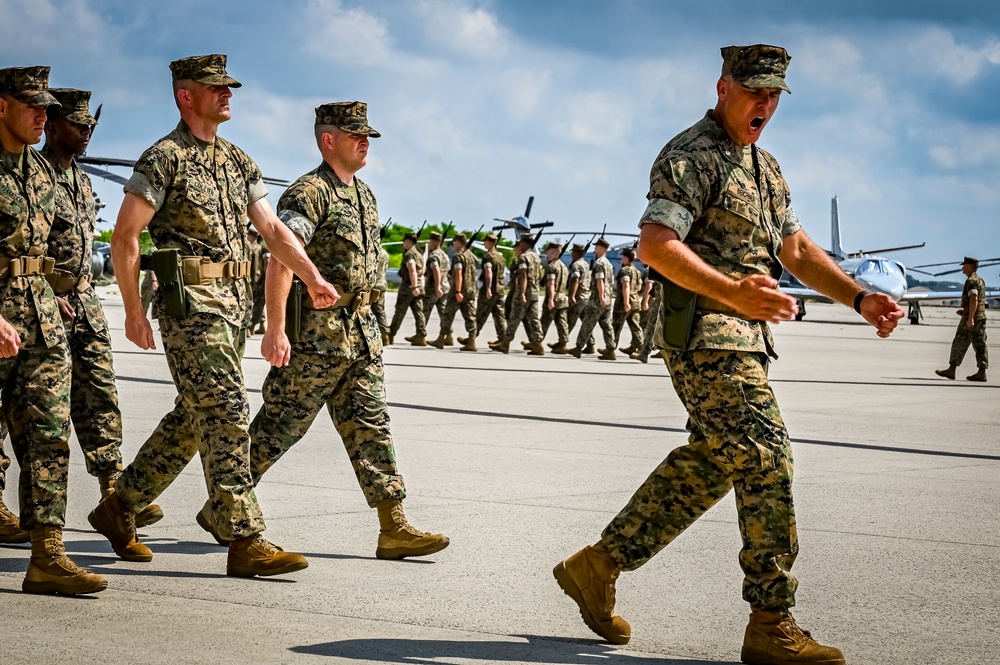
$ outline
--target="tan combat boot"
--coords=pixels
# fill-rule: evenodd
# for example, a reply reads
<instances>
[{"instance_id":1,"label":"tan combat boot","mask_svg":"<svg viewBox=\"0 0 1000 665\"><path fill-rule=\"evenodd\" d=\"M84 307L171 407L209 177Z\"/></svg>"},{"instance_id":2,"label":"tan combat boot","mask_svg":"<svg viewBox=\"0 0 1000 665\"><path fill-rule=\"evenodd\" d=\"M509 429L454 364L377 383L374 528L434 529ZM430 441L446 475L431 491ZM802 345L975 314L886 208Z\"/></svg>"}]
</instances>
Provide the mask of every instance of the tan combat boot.
<instances>
[{"instance_id":1,"label":"tan combat boot","mask_svg":"<svg viewBox=\"0 0 1000 665\"><path fill-rule=\"evenodd\" d=\"M18 517L11 511L6 506L3 501L2 494L0 492L0 543L6 544L25 543L29 542L31 538L29 533L21 528Z\"/></svg>"},{"instance_id":2,"label":"tan combat boot","mask_svg":"<svg viewBox=\"0 0 1000 665\"><path fill-rule=\"evenodd\" d=\"M308 567L308 562L305 556L297 553L287 553L281 548L271 543L258 533L254 535L235 540L230 543L227 564L227 575L238 577L269 576L285 574L302 570Z\"/></svg>"},{"instance_id":3,"label":"tan combat boot","mask_svg":"<svg viewBox=\"0 0 1000 665\"><path fill-rule=\"evenodd\" d=\"M430 534L418 530L408 524L401 500L386 500L376 504L380 526L376 552L376 558L396 560L408 557L425 556L438 552L446 548L450 542L449 538L442 534Z\"/></svg>"},{"instance_id":4,"label":"tan combat boot","mask_svg":"<svg viewBox=\"0 0 1000 665\"><path fill-rule=\"evenodd\" d=\"M32 530L30 536L32 551L26 575L22 583L22 591L26 593L75 595L96 593L107 589L107 579L102 575L94 574L80 568L66 556L62 538L62 528L53 526L44 526Z\"/></svg>"},{"instance_id":5,"label":"tan combat boot","mask_svg":"<svg viewBox=\"0 0 1000 665\"><path fill-rule=\"evenodd\" d=\"M98 506L88 515L88 520L94 529L108 539L116 553L122 560L141 562L148 562L152 560L152 552L144 545L138 541L135 525L135 515L122 500L118 494L113 491L108 497L100 502Z\"/></svg>"},{"instance_id":6,"label":"tan combat boot","mask_svg":"<svg viewBox=\"0 0 1000 665\"><path fill-rule=\"evenodd\" d=\"M520 342L522 349L527 350L531 348L531 344L532 344L530 340L523 340Z\"/></svg>"},{"instance_id":7,"label":"tan combat boot","mask_svg":"<svg viewBox=\"0 0 1000 665\"><path fill-rule=\"evenodd\" d=\"M471 336L463 340L463 338L459 338L463 344L460 348L460 352L461 351L477 352L476 342L476 338Z\"/></svg>"},{"instance_id":8,"label":"tan combat boot","mask_svg":"<svg viewBox=\"0 0 1000 665\"><path fill-rule=\"evenodd\" d=\"M412 346L424 347L429 346L425 335L416 335L411 338L408 338Z\"/></svg>"},{"instance_id":9,"label":"tan combat boot","mask_svg":"<svg viewBox=\"0 0 1000 665\"><path fill-rule=\"evenodd\" d=\"M986 369L981 367L980 366L977 373L966 377L968 381L979 382L986 382L987 378Z\"/></svg>"},{"instance_id":10,"label":"tan combat boot","mask_svg":"<svg viewBox=\"0 0 1000 665\"><path fill-rule=\"evenodd\" d=\"M551 353L556 354L569 354L569 349L567 348L565 343L557 343L551 347Z\"/></svg>"},{"instance_id":11,"label":"tan combat boot","mask_svg":"<svg viewBox=\"0 0 1000 665\"><path fill-rule=\"evenodd\" d=\"M467 343L468 338L459 336L460 337L456 337L456 341L461 345L463 345Z\"/></svg>"},{"instance_id":12,"label":"tan combat boot","mask_svg":"<svg viewBox=\"0 0 1000 665\"><path fill-rule=\"evenodd\" d=\"M598 360L616 361L616 353L614 348L607 348L602 350L600 354Z\"/></svg>"},{"instance_id":13,"label":"tan combat boot","mask_svg":"<svg viewBox=\"0 0 1000 665\"><path fill-rule=\"evenodd\" d=\"M501 339L496 339L498 340L487 341L488 347L492 348L496 346L501 343Z\"/></svg>"},{"instance_id":14,"label":"tan combat boot","mask_svg":"<svg viewBox=\"0 0 1000 665\"><path fill-rule=\"evenodd\" d=\"M545 350L543 345L540 340L536 342L531 342L528 347L528 351L527 355L534 356L545 356Z\"/></svg>"},{"instance_id":15,"label":"tan combat boot","mask_svg":"<svg viewBox=\"0 0 1000 665\"><path fill-rule=\"evenodd\" d=\"M418 337L417 336L416 333L415 335L409 336L404 337L404 340L408 342L412 342L414 338Z\"/></svg>"},{"instance_id":16,"label":"tan combat boot","mask_svg":"<svg viewBox=\"0 0 1000 665\"><path fill-rule=\"evenodd\" d=\"M620 352L626 355L630 355L636 351L636 348L632 345L627 346L629 347L619 348Z\"/></svg>"},{"instance_id":17,"label":"tan combat boot","mask_svg":"<svg viewBox=\"0 0 1000 665\"><path fill-rule=\"evenodd\" d=\"M157 505L151 504L135 515L135 525L137 529L153 524L161 520L164 515L162 509ZM114 471L103 471L98 473L98 479L101 498L102 500L108 497L113 490L114 483L121 474L121 472L116 470Z\"/></svg>"},{"instance_id":18,"label":"tan combat boot","mask_svg":"<svg viewBox=\"0 0 1000 665\"><path fill-rule=\"evenodd\" d=\"M509 354L509 342L504 340L490 347L490 350L500 352L505 354Z\"/></svg>"},{"instance_id":19,"label":"tan combat boot","mask_svg":"<svg viewBox=\"0 0 1000 665\"><path fill-rule=\"evenodd\" d=\"M383 331L381 334L381 339L383 346L392 345L392 339L388 333Z\"/></svg>"},{"instance_id":20,"label":"tan combat boot","mask_svg":"<svg viewBox=\"0 0 1000 665\"><path fill-rule=\"evenodd\" d=\"M592 354L596 353L595 346L593 341L590 341L582 351L583 354Z\"/></svg>"},{"instance_id":21,"label":"tan combat boot","mask_svg":"<svg viewBox=\"0 0 1000 665\"><path fill-rule=\"evenodd\" d=\"M816 663L826 665L845 665L844 655L839 649L822 645L815 641L808 632L799 627L789 611L766 611L754 609L750 616L741 653L741 662L753 665L793 665L805 663Z\"/></svg>"},{"instance_id":22,"label":"tan combat boot","mask_svg":"<svg viewBox=\"0 0 1000 665\"><path fill-rule=\"evenodd\" d=\"M438 338L431 342L429 342L429 345L442 350L445 346L445 337L443 334L439 334Z\"/></svg>"},{"instance_id":23,"label":"tan combat boot","mask_svg":"<svg viewBox=\"0 0 1000 665\"><path fill-rule=\"evenodd\" d=\"M956 376L955 371L957 366L951 365L947 369L941 370L935 370L935 372L938 376L952 380L955 380Z\"/></svg>"},{"instance_id":24,"label":"tan combat boot","mask_svg":"<svg viewBox=\"0 0 1000 665\"><path fill-rule=\"evenodd\" d=\"M588 627L609 643L623 645L629 642L632 628L625 619L614 614L615 596L615 583L621 570L601 543L584 548L555 566L553 573L557 582L564 592L577 603L581 616Z\"/></svg>"},{"instance_id":25,"label":"tan combat boot","mask_svg":"<svg viewBox=\"0 0 1000 665\"><path fill-rule=\"evenodd\" d=\"M444 346L454 346L455 344L454 337L453 339L452 333L447 333L444 337Z\"/></svg>"},{"instance_id":26,"label":"tan combat boot","mask_svg":"<svg viewBox=\"0 0 1000 665\"><path fill-rule=\"evenodd\" d=\"M632 353L629 357L632 359L637 360L645 364L648 364L649 354L647 351L637 351Z\"/></svg>"},{"instance_id":27,"label":"tan combat boot","mask_svg":"<svg viewBox=\"0 0 1000 665\"><path fill-rule=\"evenodd\" d=\"M569 348L567 352L577 358L582 358L583 350L579 346L575 346L570 349Z\"/></svg>"},{"instance_id":28,"label":"tan combat boot","mask_svg":"<svg viewBox=\"0 0 1000 665\"><path fill-rule=\"evenodd\" d=\"M198 525L211 535L216 542L222 546L229 546L232 542L222 537L220 533L210 505L207 500L201 509L196 515L196 521Z\"/></svg>"},{"instance_id":29,"label":"tan combat boot","mask_svg":"<svg viewBox=\"0 0 1000 665\"><path fill-rule=\"evenodd\" d=\"M396 337L392 334L387 334L386 337L388 346L389 345L393 345L394 343L394 337Z\"/></svg>"}]
</instances>

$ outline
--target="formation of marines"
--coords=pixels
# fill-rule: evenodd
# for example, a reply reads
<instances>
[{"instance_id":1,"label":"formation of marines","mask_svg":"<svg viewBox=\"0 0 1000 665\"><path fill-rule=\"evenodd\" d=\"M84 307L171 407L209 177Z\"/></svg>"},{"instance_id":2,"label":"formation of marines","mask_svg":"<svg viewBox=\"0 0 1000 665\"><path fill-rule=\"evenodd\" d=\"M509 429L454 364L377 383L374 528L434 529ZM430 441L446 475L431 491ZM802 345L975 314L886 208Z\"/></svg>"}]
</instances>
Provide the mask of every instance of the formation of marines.
<instances>
[{"instance_id":1,"label":"formation of marines","mask_svg":"<svg viewBox=\"0 0 1000 665\"><path fill-rule=\"evenodd\" d=\"M0 374L2 413L19 466L20 518L0 502L0 543L31 542L31 555L22 589L30 593L91 594L107 588L106 577L78 568L63 547L70 425L74 426L101 497L88 519L121 559L148 563L155 555L139 538L136 527L162 518L155 499L199 452L209 497L193 519L228 551L226 574L243 577L282 575L307 568L306 557L269 543L255 488L264 474L302 437L325 405L339 433L366 501L377 513L376 557L390 559L429 555L448 547L449 537L418 530L408 523L386 401L383 347L393 342L408 311L416 319L412 345L452 345L473 352L490 316L497 336L489 348L505 354L523 322L529 355L544 355L543 336L555 324L554 354L594 353L596 327L604 338L600 358L615 361L620 334L627 324L632 342L622 350L645 363L654 346L662 352L675 390L688 412L689 443L670 452L596 540L554 567L554 576L592 631L615 645L629 642L632 628L614 609L618 576L644 564L733 488L742 539L743 596L751 611L740 658L748 664L845 663L842 652L818 642L792 618L797 582L791 571L798 549L792 493L793 466L790 441L766 375L775 350L769 324L795 317L795 300L775 289L781 264L830 298L853 308L885 338L904 314L887 295L868 293L843 272L802 230L776 159L755 145L778 105L790 56L780 46L725 47L716 108L666 144L653 166L637 253L627 249L617 276L607 258L608 240L597 239L593 266L585 262L586 247L574 244L568 268L559 243L546 244L544 266L529 235L514 244L510 289L504 290L505 259L489 233L481 261L471 252L472 239L457 233L450 259L433 234L427 262L412 232L405 237L395 314L389 323L384 308L386 266L375 195L356 175L365 166L371 139L378 138L362 102L334 102L316 107L313 131L322 162L290 185L272 210L260 170L249 155L216 133L230 116L229 99L240 83L227 73L225 55L192 56L169 63L180 123L142 154L127 185L112 239L114 267L125 308L125 337L144 350L156 345L140 287L139 236L147 227L157 249L152 260L158 283L151 300L178 399L128 466L122 468L121 428L108 327L88 273L95 215L89 180L73 160L84 151L95 124L86 90L48 89L48 67L0 68ZM263 387L263 405L252 419L241 365L247 334L260 320L250 276L256 241L247 231L247 217L272 254L264 281L267 326L261 349L271 366ZM983 288L972 270L963 300L963 324L953 352L950 378L970 342L978 348ZM669 291L688 294L690 321L680 328L671 308L656 305ZM442 321L438 337L428 342L427 317L436 308ZM632 264L638 258L662 277L659 285ZM460 312L467 336L451 339ZM0 490L10 460L0 454ZM32 149L44 132L48 140L42 153ZM569 333L580 322L574 347Z\"/></svg>"}]
</instances>

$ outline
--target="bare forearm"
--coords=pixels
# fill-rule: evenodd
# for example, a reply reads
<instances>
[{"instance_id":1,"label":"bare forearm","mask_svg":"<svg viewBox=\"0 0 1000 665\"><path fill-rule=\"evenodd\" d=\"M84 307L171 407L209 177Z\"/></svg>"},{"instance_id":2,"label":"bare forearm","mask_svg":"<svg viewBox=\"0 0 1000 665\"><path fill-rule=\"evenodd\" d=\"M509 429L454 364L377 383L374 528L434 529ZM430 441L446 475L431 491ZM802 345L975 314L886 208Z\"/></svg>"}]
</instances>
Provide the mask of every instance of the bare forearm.
<instances>
[{"instance_id":1,"label":"bare forearm","mask_svg":"<svg viewBox=\"0 0 1000 665\"><path fill-rule=\"evenodd\" d=\"M647 224L642 227L639 246L639 259L672 282L686 289L723 302L728 302L732 296L735 285L735 281L707 264L682 242L676 232L667 227L655 224Z\"/></svg>"},{"instance_id":2,"label":"bare forearm","mask_svg":"<svg viewBox=\"0 0 1000 665\"><path fill-rule=\"evenodd\" d=\"M864 290L857 282L846 274L823 249L816 245L802 230L785 239L780 259L785 268L805 285L847 306L852 307L857 294Z\"/></svg>"},{"instance_id":3,"label":"bare forearm","mask_svg":"<svg viewBox=\"0 0 1000 665\"><path fill-rule=\"evenodd\" d=\"M139 240L141 234L151 220L155 210L146 201L132 194L126 194L119 211L111 241L112 249L111 254L116 278L126 311L126 313L140 311L142 307L139 286L140 245Z\"/></svg>"},{"instance_id":4,"label":"bare forearm","mask_svg":"<svg viewBox=\"0 0 1000 665\"><path fill-rule=\"evenodd\" d=\"M276 326L283 329L285 323L286 305L291 286L293 275L292 270L277 260L271 257L267 267L265 281L265 302L269 326Z\"/></svg>"},{"instance_id":5,"label":"bare forearm","mask_svg":"<svg viewBox=\"0 0 1000 665\"><path fill-rule=\"evenodd\" d=\"M279 220L269 206L266 199L260 199L248 209L248 216L267 243L268 249L274 258L282 264L288 267L308 285L315 285L322 281L322 277L316 267L308 257L302 243L294 233Z\"/></svg>"},{"instance_id":6,"label":"bare forearm","mask_svg":"<svg viewBox=\"0 0 1000 665\"><path fill-rule=\"evenodd\" d=\"M454 288L455 292L460 293L462 292L463 284L463 275L461 271L456 271L454 278Z\"/></svg>"}]
</instances>

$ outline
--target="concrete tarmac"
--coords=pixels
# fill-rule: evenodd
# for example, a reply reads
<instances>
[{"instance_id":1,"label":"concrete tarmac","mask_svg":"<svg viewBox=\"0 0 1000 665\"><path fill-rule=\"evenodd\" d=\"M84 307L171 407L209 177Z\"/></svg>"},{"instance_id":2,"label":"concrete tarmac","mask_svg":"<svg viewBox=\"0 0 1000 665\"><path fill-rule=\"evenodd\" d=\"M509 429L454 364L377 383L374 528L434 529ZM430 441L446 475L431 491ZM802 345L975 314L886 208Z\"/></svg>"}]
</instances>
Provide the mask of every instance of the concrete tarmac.
<instances>
[{"instance_id":1,"label":"concrete tarmac","mask_svg":"<svg viewBox=\"0 0 1000 665\"><path fill-rule=\"evenodd\" d=\"M415 527L450 534L452 546L431 558L395 562L375 560L376 515L368 509L328 415L320 413L307 436L268 473L257 490L272 542L310 556L308 570L267 580L226 578L226 552L195 524L194 515L207 496L200 465L195 461L158 500L167 517L141 532L155 559L147 564L120 561L85 520L99 495L73 439L66 548L78 563L108 576L109 590L85 599L21 594L29 546L0 547L0 605L4 635L0 663L443 663L614 664L721 664L737 662L748 610L740 595L739 536L732 493L640 570L620 576L616 608L633 626L633 639L625 650L601 644L554 582L551 569L557 562L591 542L669 450L685 442L685 417L662 363L551 356L413 348L401 341L409 324L385 355L389 402L398 459L408 487L407 513ZM776 327L778 359L770 372L796 455L795 497L801 550L794 571L800 582L795 618L823 642L842 647L850 664L993 664L1000 656L1000 373L983 385L963 380L976 370L971 350L956 382L939 379L932 370L945 366L957 318L951 309L926 308L926 326L903 323L890 340L881 340L847 308L810 304L807 319ZM161 350L142 352L124 339L122 304L112 286L101 289L113 333L125 431L124 458L129 461L176 397ZM256 336L249 341L244 364L253 412L261 405L260 388L267 370ZM16 463L4 498L16 507ZM1000 331L991 312L991 352L997 356ZM490 322L479 346L495 336Z\"/></svg>"}]
</instances>

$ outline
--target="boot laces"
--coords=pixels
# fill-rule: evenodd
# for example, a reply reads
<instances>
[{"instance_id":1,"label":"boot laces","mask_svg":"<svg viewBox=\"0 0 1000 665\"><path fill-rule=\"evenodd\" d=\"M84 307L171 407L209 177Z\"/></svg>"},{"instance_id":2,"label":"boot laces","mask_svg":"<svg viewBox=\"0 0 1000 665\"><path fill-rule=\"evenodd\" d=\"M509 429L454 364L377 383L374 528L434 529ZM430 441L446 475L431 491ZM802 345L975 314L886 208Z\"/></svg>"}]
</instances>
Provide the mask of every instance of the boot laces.
<instances>
[{"instance_id":1,"label":"boot laces","mask_svg":"<svg viewBox=\"0 0 1000 665\"><path fill-rule=\"evenodd\" d=\"M0 500L0 516L3 520L13 522L17 520L17 516Z\"/></svg>"},{"instance_id":2,"label":"boot laces","mask_svg":"<svg viewBox=\"0 0 1000 665\"><path fill-rule=\"evenodd\" d=\"M784 635L791 640L798 642L801 641L811 641L812 637L810 631L804 629L799 626L790 612L787 612L779 624L779 627Z\"/></svg>"},{"instance_id":3,"label":"boot laces","mask_svg":"<svg viewBox=\"0 0 1000 665\"><path fill-rule=\"evenodd\" d=\"M267 540L262 536L258 534L255 539L254 543L260 551L269 556L276 554L279 550L276 546Z\"/></svg>"}]
</instances>

